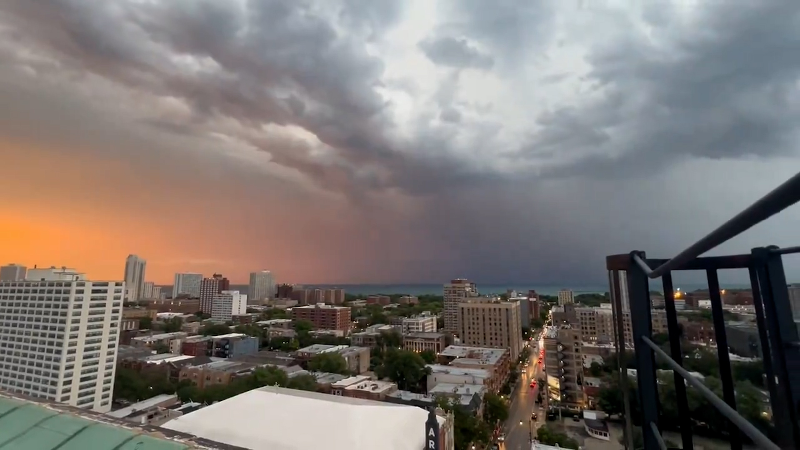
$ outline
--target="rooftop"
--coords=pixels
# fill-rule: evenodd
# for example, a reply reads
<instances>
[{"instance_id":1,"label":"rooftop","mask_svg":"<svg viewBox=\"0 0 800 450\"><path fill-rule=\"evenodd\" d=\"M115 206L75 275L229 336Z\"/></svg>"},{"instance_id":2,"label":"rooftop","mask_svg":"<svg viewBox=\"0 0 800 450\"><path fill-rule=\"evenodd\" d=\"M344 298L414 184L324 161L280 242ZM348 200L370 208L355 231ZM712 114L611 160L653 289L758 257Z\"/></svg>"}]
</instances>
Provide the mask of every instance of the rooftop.
<instances>
[{"instance_id":1,"label":"rooftop","mask_svg":"<svg viewBox=\"0 0 800 450\"><path fill-rule=\"evenodd\" d=\"M155 427L134 425L111 417L61 404L0 392L0 450L183 450L194 449L245 450L241 448L197 438L191 435Z\"/></svg>"},{"instance_id":2,"label":"rooftop","mask_svg":"<svg viewBox=\"0 0 800 450\"><path fill-rule=\"evenodd\" d=\"M317 354L340 351L347 348L349 346L343 345L335 345L317 344L313 344L313 345L299 349L297 353Z\"/></svg>"},{"instance_id":3,"label":"rooftop","mask_svg":"<svg viewBox=\"0 0 800 450\"><path fill-rule=\"evenodd\" d=\"M146 410L165 402L177 399L177 395L161 394L134 404L127 407L106 413L107 416L121 419L127 417L136 412Z\"/></svg>"},{"instance_id":4,"label":"rooftop","mask_svg":"<svg viewBox=\"0 0 800 450\"><path fill-rule=\"evenodd\" d=\"M328 450L418 450L425 447L425 423L429 413L422 408L274 387L265 387L247 392L169 421L163 427L168 429L196 434L203 437L251 449L303 450L324 448ZM444 419L440 417L438 422L443 423ZM313 427L313 432L309 432L309 427Z\"/></svg>"},{"instance_id":5,"label":"rooftop","mask_svg":"<svg viewBox=\"0 0 800 450\"><path fill-rule=\"evenodd\" d=\"M395 390L397 389L397 385L392 382L372 380L366 380L359 383L353 384L345 388L347 390L353 390L364 391L374 393L384 393L388 391Z\"/></svg>"},{"instance_id":6,"label":"rooftop","mask_svg":"<svg viewBox=\"0 0 800 450\"><path fill-rule=\"evenodd\" d=\"M442 356L458 358L458 363L465 364L494 365L498 363L503 356L508 353L506 349L474 347L452 345L445 348L440 354Z\"/></svg>"},{"instance_id":7,"label":"rooftop","mask_svg":"<svg viewBox=\"0 0 800 450\"><path fill-rule=\"evenodd\" d=\"M371 377L366 375L359 375L357 376L353 376L344 378L333 383L332 382L332 387L343 388L359 383L371 380Z\"/></svg>"},{"instance_id":8,"label":"rooftop","mask_svg":"<svg viewBox=\"0 0 800 450\"><path fill-rule=\"evenodd\" d=\"M441 373L456 375L465 375L478 377L485 378L489 378L489 372L484 369L464 368L444 365L434 364L430 364L426 366L430 369L432 374Z\"/></svg>"},{"instance_id":9,"label":"rooftop","mask_svg":"<svg viewBox=\"0 0 800 450\"><path fill-rule=\"evenodd\" d=\"M444 333L432 332L420 332L416 333L408 333L403 336L406 339L439 339L445 337Z\"/></svg>"},{"instance_id":10,"label":"rooftop","mask_svg":"<svg viewBox=\"0 0 800 450\"><path fill-rule=\"evenodd\" d=\"M206 370L210 370L228 373L234 373L247 370L251 370L256 367L254 364L224 360L222 361L215 361L197 366L194 367L198 368L202 368Z\"/></svg>"},{"instance_id":11,"label":"rooftop","mask_svg":"<svg viewBox=\"0 0 800 450\"><path fill-rule=\"evenodd\" d=\"M134 337L132 340L146 342L152 342L162 340L179 338L180 337L186 337L188 333L182 332L175 332L171 333L165 333Z\"/></svg>"},{"instance_id":12,"label":"rooftop","mask_svg":"<svg viewBox=\"0 0 800 450\"><path fill-rule=\"evenodd\" d=\"M331 305L319 303L314 305L301 306L297 306L293 308L293 310L300 309L316 309L339 310L349 310L349 307Z\"/></svg>"},{"instance_id":13,"label":"rooftop","mask_svg":"<svg viewBox=\"0 0 800 450\"><path fill-rule=\"evenodd\" d=\"M158 364L176 362L195 358L195 356L178 354L165 353L163 354L150 355L139 358L141 361L145 361L149 364Z\"/></svg>"}]
</instances>

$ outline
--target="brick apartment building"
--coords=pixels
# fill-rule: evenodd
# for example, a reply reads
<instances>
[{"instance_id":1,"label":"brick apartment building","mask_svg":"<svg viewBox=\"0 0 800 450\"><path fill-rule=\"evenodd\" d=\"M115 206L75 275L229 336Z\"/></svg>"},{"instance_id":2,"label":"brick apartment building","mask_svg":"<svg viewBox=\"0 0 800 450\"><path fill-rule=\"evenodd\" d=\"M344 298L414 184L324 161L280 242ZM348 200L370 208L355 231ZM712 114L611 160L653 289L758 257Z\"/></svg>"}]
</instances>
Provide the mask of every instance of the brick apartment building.
<instances>
[{"instance_id":1,"label":"brick apartment building","mask_svg":"<svg viewBox=\"0 0 800 450\"><path fill-rule=\"evenodd\" d=\"M337 330L342 332L346 335L349 334L351 327L351 308L321 304L307 306L295 307L291 310L292 319L295 321L303 320L311 323L316 330Z\"/></svg>"}]
</instances>

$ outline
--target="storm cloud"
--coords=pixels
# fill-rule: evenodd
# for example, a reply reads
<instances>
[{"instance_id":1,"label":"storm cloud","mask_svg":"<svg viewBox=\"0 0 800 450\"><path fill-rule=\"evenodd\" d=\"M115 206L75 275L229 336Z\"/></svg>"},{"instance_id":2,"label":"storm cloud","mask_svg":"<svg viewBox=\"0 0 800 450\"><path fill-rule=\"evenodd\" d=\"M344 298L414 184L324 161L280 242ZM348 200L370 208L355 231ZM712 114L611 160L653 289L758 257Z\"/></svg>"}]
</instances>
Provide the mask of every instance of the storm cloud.
<instances>
[{"instance_id":1,"label":"storm cloud","mask_svg":"<svg viewBox=\"0 0 800 450\"><path fill-rule=\"evenodd\" d=\"M157 247L141 234L118 246L120 255L143 247L171 264L161 270L188 270L173 261L203 261L228 261L222 269L241 273L269 266L288 282L436 282L463 275L485 283L510 282L591 284L604 281L604 255L642 249L661 258L675 254L799 169L800 6L787 2L738 2L734 9L723 2L596 2L448 1L172 0L168 1L8 0L0 4L0 137L7 160L30 168L24 177L9 164L0 166L0 186L16 187L48 209L31 190L56 188L44 167L66 157L90 173L97 164L116 164L125 179L93 173L94 187L58 185L94 215L113 202L126 220L156 225L162 216L143 213L150 208L203 225L165 224ZM719 251L746 251L761 244L796 245L799 211L792 210L727 245ZM231 245L191 247L211 236L223 236ZM204 197L214 199L212 220L198 213ZM25 259L24 252L0 256Z\"/></svg>"}]
</instances>

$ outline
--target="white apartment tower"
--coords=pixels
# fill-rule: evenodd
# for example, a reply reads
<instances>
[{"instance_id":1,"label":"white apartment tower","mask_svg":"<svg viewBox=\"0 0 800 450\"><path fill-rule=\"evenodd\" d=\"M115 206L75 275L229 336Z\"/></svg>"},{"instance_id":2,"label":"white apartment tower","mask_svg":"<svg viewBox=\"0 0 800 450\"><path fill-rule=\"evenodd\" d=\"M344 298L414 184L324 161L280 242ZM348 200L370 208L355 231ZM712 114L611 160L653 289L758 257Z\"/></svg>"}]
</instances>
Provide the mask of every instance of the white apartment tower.
<instances>
[{"instance_id":1,"label":"white apartment tower","mask_svg":"<svg viewBox=\"0 0 800 450\"><path fill-rule=\"evenodd\" d=\"M458 318L458 304L479 295L475 284L466 279L453 279L450 283L444 284L443 291L443 309L444 331L453 334L457 334L459 329Z\"/></svg>"},{"instance_id":2,"label":"white apartment tower","mask_svg":"<svg viewBox=\"0 0 800 450\"><path fill-rule=\"evenodd\" d=\"M260 302L261 300L274 298L275 296L276 285L274 277L270 271L265 270L263 271L250 273L249 289L248 296L251 302Z\"/></svg>"},{"instance_id":3,"label":"white apartment tower","mask_svg":"<svg viewBox=\"0 0 800 450\"><path fill-rule=\"evenodd\" d=\"M144 295L144 291L146 264L145 260L135 255L129 255L126 260L125 273L124 280L127 288L126 301L138 301Z\"/></svg>"},{"instance_id":4,"label":"white apartment tower","mask_svg":"<svg viewBox=\"0 0 800 450\"><path fill-rule=\"evenodd\" d=\"M141 297L147 299L151 299L155 298L153 295L154 290L155 286L154 282L145 282Z\"/></svg>"},{"instance_id":5,"label":"white apartment tower","mask_svg":"<svg viewBox=\"0 0 800 450\"><path fill-rule=\"evenodd\" d=\"M566 304L574 304L574 294L572 290L567 289L563 289L558 292L558 305L562 306Z\"/></svg>"},{"instance_id":6,"label":"white apartment tower","mask_svg":"<svg viewBox=\"0 0 800 450\"><path fill-rule=\"evenodd\" d=\"M232 320L232 316L246 314L247 310L247 295L242 294L238 291L228 291L226 290L214 295L212 299L211 312L211 320L224 322Z\"/></svg>"},{"instance_id":7,"label":"white apartment tower","mask_svg":"<svg viewBox=\"0 0 800 450\"><path fill-rule=\"evenodd\" d=\"M28 271L26 281L0 281L0 389L46 399L100 412L111 411L121 314L125 286L123 281L88 281L84 274L65 268L34 269Z\"/></svg>"},{"instance_id":8,"label":"white apartment tower","mask_svg":"<svg viewBox=\"0 0 800 450\"><path fill-rule=\"evenodd\" d=\"M9 265L0 267L0 281L15 281L24 280L26 275L27 267L15 264L11 264Z\"/></svg>"},{"instance_id":9,"label":"white apartment tower","mask_svg":"<svg viewBox=\"0 0 800 450\"><path fill-rule=\"evenodd\" d=\"M191 298L199 298L203 276L202 274L196 273L176 273L175 275L172 296L172 298L176 298L182 294L187 295Z\"/></svg>"}]
</instances>

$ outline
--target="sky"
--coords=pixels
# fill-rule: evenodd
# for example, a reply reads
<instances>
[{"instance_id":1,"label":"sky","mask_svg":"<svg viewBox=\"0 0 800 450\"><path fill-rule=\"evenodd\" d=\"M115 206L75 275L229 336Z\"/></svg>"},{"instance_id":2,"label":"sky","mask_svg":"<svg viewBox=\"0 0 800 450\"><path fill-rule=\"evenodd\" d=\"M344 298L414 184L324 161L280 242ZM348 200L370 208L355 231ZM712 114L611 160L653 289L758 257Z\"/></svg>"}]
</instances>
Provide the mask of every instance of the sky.
<instances>
[{"instance_id":1,"label":"sky","mask_svg":"<svg viewBox=\"0 0 800 450\"><path fill-rule=\"evenodd\" d=\"M240 283L253 271L271 269L280 283L429 283L462 276L486 283L514 282L590 284L605 281L605 256L639 249L654 257L671 257L793 175L800 167L800 2L613 0L263 0L4 0L0 10L0 262L75 267L95 279L121 279L128 253L147 259L147 279L169 284L175 272L221 273ZM791 208L711 253L741 253L763 245L799 245L800 208ZM800 279L800 261L788 260L787 273Z\"/></svg>"}]
</instances>

